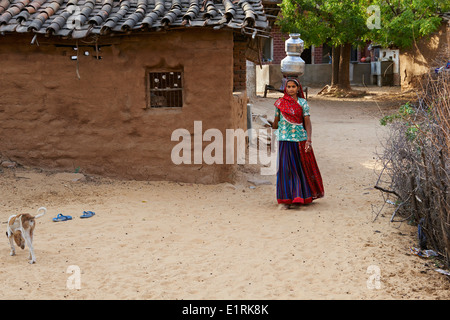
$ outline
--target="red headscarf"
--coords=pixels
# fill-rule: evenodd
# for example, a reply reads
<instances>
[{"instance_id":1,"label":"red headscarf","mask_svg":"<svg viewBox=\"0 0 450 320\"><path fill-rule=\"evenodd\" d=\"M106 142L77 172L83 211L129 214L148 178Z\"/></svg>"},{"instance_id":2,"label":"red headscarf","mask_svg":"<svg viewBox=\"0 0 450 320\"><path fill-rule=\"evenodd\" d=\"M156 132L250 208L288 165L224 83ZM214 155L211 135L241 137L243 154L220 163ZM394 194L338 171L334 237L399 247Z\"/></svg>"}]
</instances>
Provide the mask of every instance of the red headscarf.
<instances>
[{"instance_id":1,"label":"red headscarf","mask_svg":"<svg viewBox=\"0 0 450 320\"><path fill-rule=\"evenodd\" d=\"M287 94L286 90L286 86L285 84L284 92L284 96L280 98L275 102L275 106L279 109L285 119L289 122L295 124L299 124L303 123L303 109L296 99L292 98L291 96ZM287 79L286 82L292 81L296 83L299 89L297 93L297 97L304 98L304 94L301 86L297 79Z\"/></svg>"}]
</instances>

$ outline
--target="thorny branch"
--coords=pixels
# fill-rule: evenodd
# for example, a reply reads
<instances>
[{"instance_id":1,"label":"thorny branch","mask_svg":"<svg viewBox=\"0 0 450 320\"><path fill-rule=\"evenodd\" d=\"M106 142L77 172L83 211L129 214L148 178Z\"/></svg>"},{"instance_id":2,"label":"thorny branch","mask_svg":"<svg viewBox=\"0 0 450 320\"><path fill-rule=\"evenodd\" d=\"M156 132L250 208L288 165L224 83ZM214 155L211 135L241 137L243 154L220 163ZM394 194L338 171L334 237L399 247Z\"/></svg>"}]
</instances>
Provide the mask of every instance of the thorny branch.
<instances>
[{"instance_id":1,"label":"thorny branch","mask_svg":"<svg viewBox=\"0 0 450 320\"><path fill-rule=\"evenodd\" d=\"M381 192L383 200L383 204L376 214L374 221L385 208L385 204L389 203L395 206L390 222L407 222L414 225L421 223L427 239L428 245L441 254L445 265L450 268L450 199L449 195L450 185L450 81L450 72L444 72L439 74L430 74L429 78L422 82L423 88L416 102L406 106L400 116L390 118L388 137L383 143L383 151L377 156L382 168L379 173L375 188ZM389 199L395 197L394 201Z\"/></svg>"}]
</instances>

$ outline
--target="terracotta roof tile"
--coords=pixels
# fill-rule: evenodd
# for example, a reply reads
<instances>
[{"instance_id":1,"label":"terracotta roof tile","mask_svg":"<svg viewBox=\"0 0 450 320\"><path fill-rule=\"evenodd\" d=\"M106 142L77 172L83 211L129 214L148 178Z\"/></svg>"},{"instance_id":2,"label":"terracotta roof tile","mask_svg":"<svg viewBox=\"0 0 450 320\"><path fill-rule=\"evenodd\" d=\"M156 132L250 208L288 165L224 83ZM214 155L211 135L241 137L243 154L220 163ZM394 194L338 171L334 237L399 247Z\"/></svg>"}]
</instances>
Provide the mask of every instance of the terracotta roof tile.
<instances>
[{"instance_id":1,"label":"terracotta roof tile","mask_svg":"<svg viewBox=\"0 0 450 320\"><path fill-rule=\"evenodd\" d=\"M267 20L261 0L118 0L0 0L0 32L5 33L9 32L24 33L28 32L75 38L82 38L92 34L102 35L111 34L122 34L126 32L157 31L163 28L204 27L212 27L216 29L224 27L240 29L247 34L252 34L255 30L262 34L266 34L269 24Z\"/></svg>"},{"instance_id":2,"label":"terracotta roof tile","mask_svg":"<svg viewBox=\"0 0 450 320\"><path fill-rule=\"evenodd\" d=\"M450 12L445 12L440 15L444 20L449 21L450 21ZM0 9L1 11L1 6Z\"/></svg>"}]
</instances>

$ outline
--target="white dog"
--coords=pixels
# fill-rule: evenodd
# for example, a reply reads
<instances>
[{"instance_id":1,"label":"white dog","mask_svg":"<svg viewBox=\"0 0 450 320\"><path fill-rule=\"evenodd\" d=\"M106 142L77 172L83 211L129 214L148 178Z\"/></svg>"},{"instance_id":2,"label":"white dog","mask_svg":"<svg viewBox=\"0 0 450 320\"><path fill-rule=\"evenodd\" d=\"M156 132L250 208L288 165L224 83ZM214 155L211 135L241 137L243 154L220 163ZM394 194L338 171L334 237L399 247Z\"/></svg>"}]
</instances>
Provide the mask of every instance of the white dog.
<instances>
[{"instance_id":1,"label":"white dog","mask_svg":"<svg viewBox=\"0 0 450 320\"><path fill-rule=\"evenodd\" d=\"M10 256L14 256L15 254L14 240L21 249L24 249L26 243L28 247L30 252L29 263L32 264L36 262L36 260L32 244L33 238L33 234L35 226L35 219L36 219L44 215L48 210L44 207L40 207L37 211L37 215L33 216L27 213L15 215L10 216L8 220L7 230L6 234L9 239L11 248ZM41 210L44 213L38 214Z\"/></svg>"}]
</instances>

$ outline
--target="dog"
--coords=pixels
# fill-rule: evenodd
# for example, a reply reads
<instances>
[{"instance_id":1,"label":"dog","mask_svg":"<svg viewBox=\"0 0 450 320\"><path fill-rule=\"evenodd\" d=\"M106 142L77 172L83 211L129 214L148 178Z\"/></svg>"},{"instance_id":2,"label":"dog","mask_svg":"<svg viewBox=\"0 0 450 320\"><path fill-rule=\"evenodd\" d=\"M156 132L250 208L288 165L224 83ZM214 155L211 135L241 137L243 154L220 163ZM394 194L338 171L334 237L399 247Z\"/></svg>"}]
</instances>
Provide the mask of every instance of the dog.
<instances>
[{"instance_id":1,"label":"dog","mask_svg":"<svg viewBox=\"0 0 450 320\"><path fill-rule=\"evenodd\" d=\"M23 250L27 244L30 252L29 261L30 264L36 263L36 259L32 243L33 241L33 234L36 222L35 223L35 219L42 217L48 210L44 207L40 207L37 211L35 216L25 213L20 214L16 215L11 215L8 220L7 230L6 234L8 238L10 243L11 249L10 255L13 256L15 255L15 251L14 242ZM38 213L43 210L43 213Z\"/></svg>"}]
</instances>

